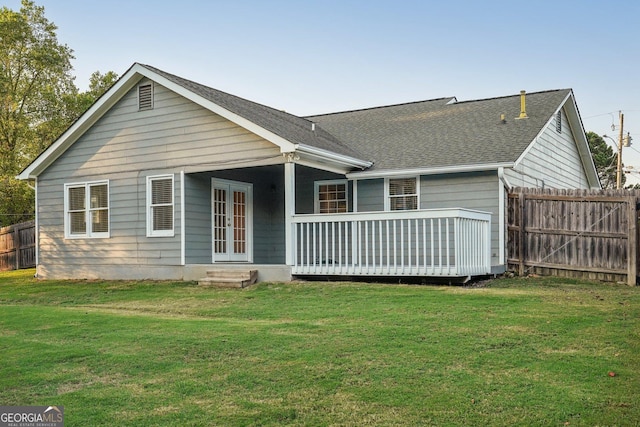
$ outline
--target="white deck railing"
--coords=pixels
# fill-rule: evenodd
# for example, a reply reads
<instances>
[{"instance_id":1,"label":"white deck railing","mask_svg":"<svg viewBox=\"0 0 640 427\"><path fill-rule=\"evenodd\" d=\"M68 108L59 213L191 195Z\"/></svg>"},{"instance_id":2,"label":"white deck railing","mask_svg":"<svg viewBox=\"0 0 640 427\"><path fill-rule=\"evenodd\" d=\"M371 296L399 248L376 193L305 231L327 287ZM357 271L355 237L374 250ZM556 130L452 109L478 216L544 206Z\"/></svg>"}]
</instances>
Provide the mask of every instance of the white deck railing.
<instances>
[{"instance_id":1,"label":"white deck railing","mask_svg":"<svg viewBox=\"0 0 640 427\"><path fill-rule=\"evenodd\" d=\"M299 215L293 216L292 235L294 251L292 273L296 275L364 275L387 276L468 276L489 274L491 270L490 214L466 209L435 209L429 210L362 213Z\"/></svg>"}]
</instances>

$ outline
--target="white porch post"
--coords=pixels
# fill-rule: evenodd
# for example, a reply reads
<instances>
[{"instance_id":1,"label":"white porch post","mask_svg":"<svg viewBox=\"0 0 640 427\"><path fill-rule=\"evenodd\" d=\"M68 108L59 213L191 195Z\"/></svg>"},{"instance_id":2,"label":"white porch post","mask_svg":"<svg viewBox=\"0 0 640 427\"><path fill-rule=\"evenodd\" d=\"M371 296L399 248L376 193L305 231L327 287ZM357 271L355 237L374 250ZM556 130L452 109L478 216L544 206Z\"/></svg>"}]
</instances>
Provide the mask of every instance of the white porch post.
<instances>
[{"instance_id":1,"label":"white porch post","mask_svg":"<svg viewBox=\"0 0 640 427\"><path fill-rule=\"evenodd\" d=\"M285 260L286 264L291 266L294 265L295 236L293 226L293 217L295 214L295 163L288 161L284 165L284 180L285 202Z\"/></svg>"}]
</instances>

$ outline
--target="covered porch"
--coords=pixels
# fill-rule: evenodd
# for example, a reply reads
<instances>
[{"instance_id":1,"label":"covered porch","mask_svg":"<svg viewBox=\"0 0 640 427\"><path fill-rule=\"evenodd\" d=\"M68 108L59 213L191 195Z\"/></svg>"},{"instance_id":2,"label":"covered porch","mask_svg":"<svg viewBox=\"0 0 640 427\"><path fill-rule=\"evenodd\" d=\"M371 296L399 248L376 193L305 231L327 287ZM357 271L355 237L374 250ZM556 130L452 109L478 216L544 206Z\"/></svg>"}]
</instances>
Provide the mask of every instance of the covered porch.
<instances>
[{"instance_id":1,"label":"covered porch","mask_svg":"<svg viewBox=\"0 0 640 427\"><path fill-rule=\"evenodd\" d=\"M346 178L344 174L289 162L279 164L245 168L188 173L185 178L185 279L191 280L209 269L258 269L258 281L289 280L295 276L394 277L404 276L423 277L470 277L491 274L491 214L467 209L427 209L357 212L357 182L349 182L346 187L349 194L346 213L317 213L317 183Z\"/></svg>"}]
</instances>

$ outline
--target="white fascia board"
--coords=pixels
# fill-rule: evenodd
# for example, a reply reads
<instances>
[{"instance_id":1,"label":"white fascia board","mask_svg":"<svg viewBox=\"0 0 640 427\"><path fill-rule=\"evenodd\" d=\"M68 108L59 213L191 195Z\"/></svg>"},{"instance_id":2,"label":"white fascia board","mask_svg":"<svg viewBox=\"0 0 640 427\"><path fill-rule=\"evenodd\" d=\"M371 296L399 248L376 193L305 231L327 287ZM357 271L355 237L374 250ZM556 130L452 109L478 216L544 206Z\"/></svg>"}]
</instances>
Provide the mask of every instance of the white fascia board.
<instances>
[{"instance_id":1,"label":"white fascia board","mask_svg":"<svg viewBox=\"0 0 640 427\"><path fill-rule=\"evenodd\" d=\"M201 106L219 115L224 118L280 147L282 153L295 151L298 145L270 131L269 131L245 118L224 108L217 104L204 98L189 90L146 68L141 66L138 72L144 76Z\"/></svg>"},{"instance_id":2,"label":"white fascia board","mask_svg":"<svg viewBox=\"0 0 640 427\"><path fill-rule=\"evenodd\" d=\"M365 169L370 167L374 164L372 162L359 159L348 156L342 155L336 153L302 144L299 144L297 152L313 157L324 159L342 165L350 167L356 167L360 169Z\"/></svg>"},{"instance_id":3,"label":"white fascia board","mask_svg":"<svg viewBox=\"0 0 640 427\"><path fill-rule=\"evenodd\" d=\"M494 170L501 168L510 168L514 167L514 162L504 162L500 163L484 164L462 165L441 167L429 168L399 169L395 170L363 171L352 172L347 174L347 179L370 179L392 177L396 177L416 175L428 175L445 174L469 172L478 172Z\"/></svg>"},{"instance_id":4,"label":"white fascia board","mask_svg":"<svg viewBox=\"0 0 640 427\"><path fill-rule=\"evenodd\" d=\"M122 77L81 116L51 145L42 153L15 178L23 180L36 178L40 173L61 155L84 133L142 78L138 73L139 65L135 64Z\"/></svg>"},{"instance_id":5,"label":"white fascia board","mask_svg":"<svg viewBox=\"0 0 640 427\"><path fill-rule=\"evenodd\" d=\"M570 128L578 146L578 150L582 160L591 188L601 189L601 184L598 176L596 167L593 159L584 127L574 96L571 93L570 99L571 99L573 108L565 109L567 115Z\"/></svg>"}]
</instances>

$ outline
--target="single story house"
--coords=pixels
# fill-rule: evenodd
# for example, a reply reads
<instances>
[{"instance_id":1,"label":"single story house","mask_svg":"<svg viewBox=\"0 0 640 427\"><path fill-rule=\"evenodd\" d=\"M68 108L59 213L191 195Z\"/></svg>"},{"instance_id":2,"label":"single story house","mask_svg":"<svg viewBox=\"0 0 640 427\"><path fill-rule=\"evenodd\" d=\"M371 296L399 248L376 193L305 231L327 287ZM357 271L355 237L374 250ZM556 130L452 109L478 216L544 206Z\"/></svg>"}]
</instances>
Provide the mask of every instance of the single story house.
<instances>
[{"instance_id":1,"label":"single story house","mask_svg":"<svg viewBox=\"0 0 640 427\"><path fill-rule=\"evenodd\" d=\"M194 280L219 267L257 270L258 280L287 280L297 276L409 276L461 278L500 273L505 270L505 208L509 187L600 188L599 182L572 89L563 89L461 102L452 97L305 117L296 116L197 83L137 62L45 151L20 173L19 178L36 182L37 274L42 278L165 279Z\"/></svg>"}]
</instances>

